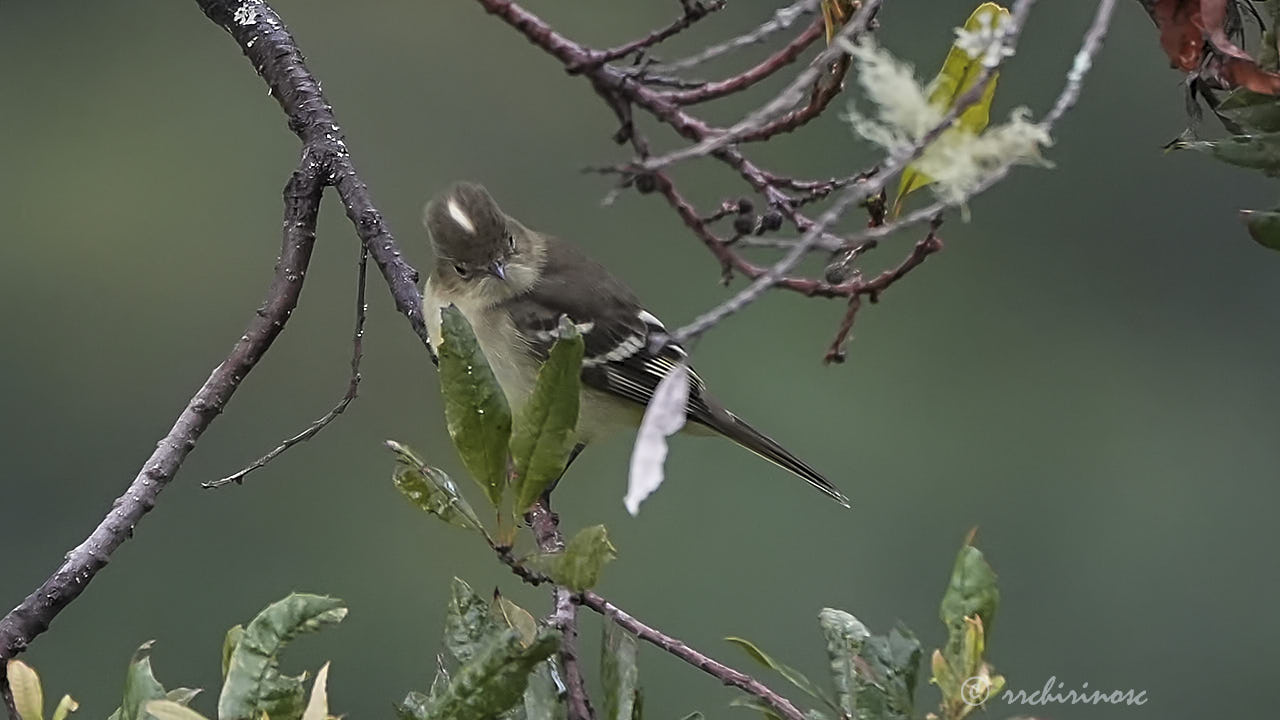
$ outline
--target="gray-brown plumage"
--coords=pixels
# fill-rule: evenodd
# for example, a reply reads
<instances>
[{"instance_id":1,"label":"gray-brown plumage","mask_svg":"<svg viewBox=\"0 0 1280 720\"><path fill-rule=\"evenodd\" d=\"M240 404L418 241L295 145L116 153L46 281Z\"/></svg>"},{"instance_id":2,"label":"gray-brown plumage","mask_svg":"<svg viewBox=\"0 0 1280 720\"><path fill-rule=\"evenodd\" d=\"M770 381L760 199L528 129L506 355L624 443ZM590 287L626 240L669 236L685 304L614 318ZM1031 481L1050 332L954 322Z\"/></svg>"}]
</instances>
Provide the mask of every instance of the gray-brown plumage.
<instances>
[{"instance_id":1,"label":"gray-brown plumage","mask_svg":"<svg viewBox=\"0 0 1280 720\"><path fill-rule=\"evenodd\" d=\"M436 257L424 293L424 310L433 342L440 343L440 309L453 303L468 320L513 409L521 408L531 391L539 368L554 343L561 315L576 323L585 343L582 377L584 386L576 440L585 444L618 427L636 427L659 382L679 363L687 363L688 355L678 344L667 343L654 353L649 339L656 333L666 333L663 324L643 307L628 287L570 243L533 231L502 211L487 191L476 183L457 183L428 204L424 217ZM687 411L690 430L718 433L795 474L847 507L846 497L813 468L727 410L708 393L701 378L690 368L690 390Z\"/></svg>"}]
</instances>

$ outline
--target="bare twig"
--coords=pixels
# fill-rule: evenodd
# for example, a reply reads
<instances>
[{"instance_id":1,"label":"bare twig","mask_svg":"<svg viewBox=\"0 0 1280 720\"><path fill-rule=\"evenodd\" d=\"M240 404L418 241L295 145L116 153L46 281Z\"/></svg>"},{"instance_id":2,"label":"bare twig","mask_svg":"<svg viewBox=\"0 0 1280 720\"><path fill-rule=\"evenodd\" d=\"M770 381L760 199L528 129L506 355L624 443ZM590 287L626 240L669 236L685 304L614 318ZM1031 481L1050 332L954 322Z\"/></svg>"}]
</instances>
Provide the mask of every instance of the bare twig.
<instances>
[{"instance_id":1,"label":"bare twig","mask_svg":"<svg viewBox=\"0 0 1280 720\"><path fill-rule=\"evenodd\" d=\"M712 0L705 4L700 0L683 0L682 4L684 11L681 16L664 28L658 29L639 39L614 48L597 52L586 63L568 66L569 72L575 73L629 56L647 48L657 45L684 30L711 13L723 9L727 0Z\"/></svg>"},{"instance_id":2,"label":"bare twig","mask_svg":"<svg viewBox=\"0 0 1280 720\"><path fill-rule=\"evenodd\" d=\"M643 623L595 593L588 591L574 598L580 603L612 621L638 638L654 645L718 679L725 685L736 687L759 699L774 712L786 720L804 720L805 716L787 699L748 675L721 663L698 651L681 641Z\"/></svg>"},{"instance_id":3,"label":"bare twig","mask_svg":"<svg viewBox=\"0 0 1280 720\"><path fill-rule=\"evenodd\" d=\"M214 481L202 483L202 487L206 489L221 487L231 483L241 484L245 476L267 464L294 446L315 436L326 426L344 412L347 407L357 396L361 377L359 369L363 353L363 340L367 309L365 300L368 252L366 247L361 246L358 270L355 328L353 332L351 370L345 394L334 407L299 433L289 438L251 464L233 474Z\"/></svg>"},{"instance_id":4,"label":"bare twig","mask_svg":"<svg viewBox=\"0 0 1280 720\"><path fill-rule=\"evenodd\" d=\"M1066 85L1051 109L1042 120L1043 125L1052 126L1075 104L1081 92L1084 78L1092 66L1094 59L1100 51L1114 12L1116 0L1100 0L1096 10L1094 19L1074 59L1073 64L1067 75Z\"/></svg>"},{"instance_id":5,"label":"bare twig","mask_svg":"<svg viewBox=\"0 0 1280 720\"><path fill-rule=\"evenodd\" d=\"M816 18L806 29L784 47L752 68L723 81L705 84L697 88L667 94L667 98L676 104L689 105L723 97L746 89L767 78L794 61L803 51L823 34L824 26L822 18Z\"/></svg>"},{"instance_id":6,"label":"bare twig","mask_svg":"<svg viewBox=\"0 0 1280 720\"><path fill-rule=\"evenodd\" d=\"M686 70L742 47L763 42L769 35L788 28L799 18L816 10L818 6L818 0L800 0L790 5L776 10L772 19L766 22L749 32L722 43L711 46L691 56L675 61L652 65L648 69L658 73L671 73Z\"/></svg>"}]
</instances>

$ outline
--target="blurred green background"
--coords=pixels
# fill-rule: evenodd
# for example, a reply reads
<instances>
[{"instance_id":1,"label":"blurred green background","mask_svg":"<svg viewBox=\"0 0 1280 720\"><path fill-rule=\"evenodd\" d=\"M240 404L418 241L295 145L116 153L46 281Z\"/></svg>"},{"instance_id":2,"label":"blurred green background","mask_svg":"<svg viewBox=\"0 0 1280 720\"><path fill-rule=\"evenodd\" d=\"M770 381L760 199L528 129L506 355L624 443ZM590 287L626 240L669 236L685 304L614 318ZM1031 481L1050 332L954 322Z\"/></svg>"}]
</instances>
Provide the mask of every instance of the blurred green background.
<instances>
[{"instance_id":1,"label":"blurred green background","mask_svg":"<svg viewBox=\"0 0 1280 720\"><path fill-rule=\"evenodd\" d=\"M826 667L815 615L825 605L848 609L880 632L902 619L932 648L944 639L936 608L956 549L971 526L1001 577L1003 600L989 655L1015 689L1037 690L1052 675L1070 687L1147 690L1144 707L993 707L991 717L1124 718L1261 715L1272 710L1280 576L1275 567L1280 372L1280 257L1251 243L1234 210L1272 205L1273 185L1198 155L1163 155L1159 147L1184 127L1183 94L1138 3L1125 1L1079 106L1056 131L1052 170L1024 169L943 227L947 250L861 313L847 365L819 364L843 306L777 292L721 326L696 347L697 364L722 399L829 474L855 501L849 512L725 441L677 439L664 487L634 520L622 508L629 437L588 451L556 493L568 528L606 522L621 552L601 590L629 611L721 658L748 665L721 637L741 634L815 677ZM5 3L0 13L0 207L5 235L0 247L0 459L0 603L17 604L102 517L259 304L279 243L280 191L298 153L277 106L229 38L188 2L45 2ZM45 675L48 694L73 692L90 718L114 709L130 652L152 637L161 681L216 689L222 632L293 589L335 594L351 604L348 622L291 650L285 665L294 671L332 657L332 707L352 717L389 717L392 702L430 681L450 576L505 591L537 613L547 598L521 587L474 538L422 515L393 490L384 438L404 440L461 478L442 420L433 368L375 279L360 400L324 434L232 489L204 492L198 485L240 467L329 408L345 387L357 244L330 194L300 312L109 567L25 657ZM335 108L359 168L413 263L428 260L418 217L423 199L457 177L483 180L526 223L577 241L623 276L667 323L681 323L725 297L715 263L657 198L627 194L603 208L608 181L579 169L626 158L609 140L614 121L590 89L471 2L278 2ZM999 85L996 117L1023 103L1042 113L1059 90L1094 3L1040 2ZM892 0L883 10L881 41L932 76L972 0ZM813 175L850 173L875 157L832 111L802 132L749 152L775 169ZM649 717L743 717L713 680L646 646L640 655ZM677 3L541 3L530 5L570 35L598 45L621 41L675 17ZM755 25L770 13L770 2L740 0L672 45L668 58ZM713 162L680 169L686 188L707 207L744 187ZM898 261L917 236L887 240L868 266ZM754 63L758 48L706 72ZM585 644L593 657L600 626L588 618ZM712 111L727 121L751 100Z\"/></svg>"}]
</instances>

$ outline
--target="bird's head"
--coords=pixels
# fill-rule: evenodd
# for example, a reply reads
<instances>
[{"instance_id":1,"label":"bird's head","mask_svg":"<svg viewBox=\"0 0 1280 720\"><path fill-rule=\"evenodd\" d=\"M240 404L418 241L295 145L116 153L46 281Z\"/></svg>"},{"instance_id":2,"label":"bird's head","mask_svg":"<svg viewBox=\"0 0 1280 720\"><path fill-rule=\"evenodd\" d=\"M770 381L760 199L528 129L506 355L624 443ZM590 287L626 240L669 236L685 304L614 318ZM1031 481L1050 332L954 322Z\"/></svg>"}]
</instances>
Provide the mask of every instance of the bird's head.
<instances>
[{"instance_id":1,"label":"bird's head","mask_svg":"<svg viewBox=\"0 0 1280 720\"><path fill-rule=\"evenodd\" d=\"M424 220L436 258L436 275L443 281L459 287L507 294L525 289L536 274L535 238L533 233L503 212L486 189L477 183L458 182L431 200L426 206Z\"/></svg>"}]
</instances>

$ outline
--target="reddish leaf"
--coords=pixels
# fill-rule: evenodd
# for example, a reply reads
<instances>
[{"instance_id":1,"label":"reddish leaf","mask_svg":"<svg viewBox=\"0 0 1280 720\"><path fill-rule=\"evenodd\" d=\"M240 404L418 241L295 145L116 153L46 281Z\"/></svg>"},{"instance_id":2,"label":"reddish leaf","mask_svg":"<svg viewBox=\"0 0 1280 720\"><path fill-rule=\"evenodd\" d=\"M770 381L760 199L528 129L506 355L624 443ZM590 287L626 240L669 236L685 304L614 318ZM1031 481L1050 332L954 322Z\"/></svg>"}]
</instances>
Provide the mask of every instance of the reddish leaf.
<instances>
[{"instance_id":1,"label":"reddish leaf","mask_svg":"<svg viewBox=\"0 0 1280 720\"><path fill-rule=\"evenodd\" d=\"M1225 27L1231 0L1157 0L1151 8L1152 17L1159 29L1161 46L1175 68L1190 72L1199 72L1202 78L1215 80L1227 89L1242 87L1255 92L1271 95L1280 95L1280 74L1261 68L1253 58L1230 40ZM1206 41L1211 48L1209 62L1204 62Z\"/></svg>"},{"instance_id":2,"label":"reddish leaf","mask_svg":"<svg viewBox=\"0 0 1280 720\"><path fill-rule=\"evenodd\" d=\"M1194 70L1199 64L1202 56L1203 32L1200 27L1199 6L1197 0L1157 0L1153 10L1153 17L1160 31L1160 38L1162 47L1174 66L1185 71Z\"/></svg>"}]
</instances>

